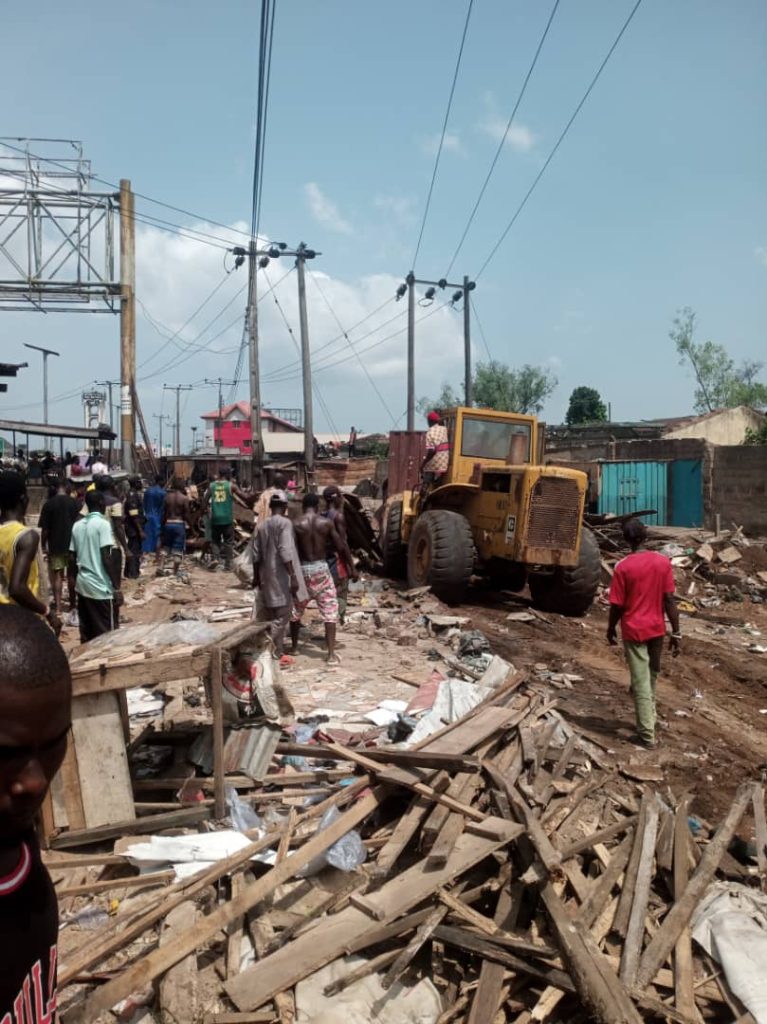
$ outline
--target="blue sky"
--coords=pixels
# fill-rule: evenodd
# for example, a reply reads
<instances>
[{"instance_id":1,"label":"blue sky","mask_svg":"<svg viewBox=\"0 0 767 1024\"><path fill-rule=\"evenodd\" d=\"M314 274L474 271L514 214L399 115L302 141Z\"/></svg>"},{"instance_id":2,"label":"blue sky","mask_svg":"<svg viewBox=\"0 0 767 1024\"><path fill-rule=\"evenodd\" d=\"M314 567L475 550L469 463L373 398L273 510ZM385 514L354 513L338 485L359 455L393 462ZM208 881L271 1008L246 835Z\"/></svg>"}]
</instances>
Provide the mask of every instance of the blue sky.
<instances>
[{"instance_id":1,"label":"blue sky","mask_svg":"<svg viewBox=\"0 0 767 1024\"><path fill-rule=\"evenodd\" d=\"M605 72L509 236L481 278L474 295L490 353L509 364L542 363L555 370L560 384L543 412L550 422L561 421L573 386L597 386L618 420L682 414L692 409L693 380L678 364L667 335L676 308L689 305L697 311L701 337L723 342L737 359L764 357L767 314L767 7L758 0L644 0ZM261 232L294 245L302 239L322 252L313 267L343 326L349 328L388 298L411 264L466 9L465 2L391 0L387 3L277 1ZM245 227L250 211L258 24L256 3L140 0L122 9L73 0L65 9L44 0L32 9L17 5L4 17L3 62L8 91L0 135L80 138L96 172L111 181L128 176L136 190L222 223ZM444 274L552 6L547 1L475 0L434 197L416 270L421 277ZM632 6L631 0L562 0L503 155L452 276L474 276L536 174ZM404 332L365 352L365 348L404 326L403 305L386 307L350 335L381 394L379 398L343 337L317 354L317 380L325 407L314 410L317 430L388 430L405 412ZM52 397L118 372L119 327L112 316L0 314L2 358L23 360L22 340L60 349L63 359L51 363ZM223 277L221 250L138 225L138 296L154 320L175 332ZM445 308L417 327L417 392L423 396L462 378L461 314ZM147 419L172 410L161 386L234 373L241 329L237 322L210 347L140 383ZM276 406L301 405L293 345L271 297L262 303L264 399ZM31 419L42 418L37 362L0 398L0 409ZM138 349L146 377L178 352L160 337L139 310ZM180 338L191 341L245 283L242 271L232 275ZM337 324L310 282L310 329L315 349L339 335ZM215 406L215 391L198 386L185 401L184 443L200 413ZM294 273L275 290L297 336ZM51 405L52 422L80 422L80 402L75 397ZM200 221L138 202L137 209L200 228ZM236 317L241 297L216 324L221 327ZM475 359L488 356L475 326ZM401 318L364 339L363 335L397 313ZM289 267L269 269L274 283Z\"/></svg>"}]
</instances>

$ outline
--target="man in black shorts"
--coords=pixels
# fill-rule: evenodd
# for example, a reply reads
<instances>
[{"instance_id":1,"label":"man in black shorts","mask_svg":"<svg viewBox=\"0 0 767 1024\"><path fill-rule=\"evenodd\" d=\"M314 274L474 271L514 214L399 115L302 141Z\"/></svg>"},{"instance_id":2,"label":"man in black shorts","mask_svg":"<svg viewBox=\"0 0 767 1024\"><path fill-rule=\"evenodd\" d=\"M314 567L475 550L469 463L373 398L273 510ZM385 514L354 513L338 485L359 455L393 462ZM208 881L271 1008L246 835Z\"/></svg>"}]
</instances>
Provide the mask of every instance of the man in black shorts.
<instances>
[{"instance_id":1,"label":"man in black shorts","mask_svg":"<svg viewBox=\"0 0 767 1024\"><path fill-rule=\"evenodd\" d=\"M51 781L64 757L71 720L71 678L67 658L53 633L40 618L20 606L0 605L0 947L3 956L0 971L0 1021L51 1020L55 1017L58 911L56 896L48 873L42 863L34 823Z\"/></svg>"}]
</instances>

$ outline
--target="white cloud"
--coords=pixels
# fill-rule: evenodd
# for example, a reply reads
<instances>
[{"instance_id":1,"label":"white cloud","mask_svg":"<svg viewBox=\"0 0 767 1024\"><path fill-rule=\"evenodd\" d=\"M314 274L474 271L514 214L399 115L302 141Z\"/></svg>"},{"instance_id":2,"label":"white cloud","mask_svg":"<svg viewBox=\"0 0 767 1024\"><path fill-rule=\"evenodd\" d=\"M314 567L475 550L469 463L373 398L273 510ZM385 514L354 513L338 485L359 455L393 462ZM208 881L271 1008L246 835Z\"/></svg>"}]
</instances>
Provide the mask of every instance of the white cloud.
<instances>
[{"instance_id":1,"label":"white cloud","mask_svg":"<svg viewBox=\"0 0 767 1024\"><path fill-rule=\"evenodd\" d=\"M755 255L759 261L767 268L767 246L757 246L754 251Z\"/></svg>"},{"instance_id":2,"label":"white cloud","mask_svg":"<svg viewBox=\"0 0 767 1024\"><path fill-rule=\"evenodd\" d=\"M411 197L392 195L384 195L378 194L373 201L374 207L391 215L402 226L413 224L415 218L415 200Z\"/></svg>"},{"instance_id":3,"label":"white cloud","mask_svg":"<svg viewBox=\"0 0 767 1024\"><path fill-rule=\"evenodd\" d=\"M323 193L318 184L314 182L310 182L304 185L305 196L314 219L323 226L336 233L349 235L354 232L351 223L342 216L336 203Z\"/></svg>"},{"instance_id":4,"label":"white cloud","mask_svg":"<svg viewBox=\"0 0 767 1024\"><path fill-rule=\"evenodd\" d=\"M483 98L485 106L485 115L476 123L476 129L498 143L504 138L508 122L508 117L500 114L495 96L491 93L486 93ZM505 144L520 152L530 152L535 146L537 138L528 126L515 120L506 135Z\"/></svg>"},{"instance_id":5,"label":"white cloud","mask_svg":"<svg viewBox=\"0 0 767 1024\"><path fill-rule=\"evenodd\" d=\"M464 155L464 148L459 133L455 131L446 131L442 144L443 152L451 152L458 155ZM435 157L439 148L441 134L436 134L425 137L421 142L421 149L427 156Z\"/></svg>"}]
</instances>

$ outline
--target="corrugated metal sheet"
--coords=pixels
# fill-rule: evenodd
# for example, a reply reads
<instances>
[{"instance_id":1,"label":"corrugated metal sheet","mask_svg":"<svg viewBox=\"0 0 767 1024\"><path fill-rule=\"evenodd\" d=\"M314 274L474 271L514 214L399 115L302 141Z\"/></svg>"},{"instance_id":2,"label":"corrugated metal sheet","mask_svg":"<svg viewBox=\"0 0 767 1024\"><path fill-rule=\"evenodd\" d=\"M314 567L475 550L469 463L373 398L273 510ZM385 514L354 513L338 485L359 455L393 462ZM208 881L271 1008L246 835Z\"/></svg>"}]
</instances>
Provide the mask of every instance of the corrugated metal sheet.
<instances>
[{"instance_id":1,"label":"corrugated metal sheet","mask_svg":"<svg viewBox=\"0 0 767 1024\"><path fill-rule=\"evenodd\" d=\"M278 726L266 723L229 729L224 749L224 773L244 773L255 781L262 781L267 773L283 730ZM205 775L211 775L213 771L213 759L212 728L207 727L199 734L190 747L187 756L190 762L200 767Z\"/></svg>"},{"instance_id":2,"label":"corrugated metal sheet","mask_svg":"<svg viewBox=\"0 0 767 1024\"><path fill-rule=\"evenodd\" d=\"M656 515L643 517L643 521L649 525L668 525L668 462L645 462L633 461L629 462L606 462L601 464L601 481L599 501L599 514L624 515L644 509L657 509Z\"/></svg>"},{"instance_id":3,"label":"corrugated metal sheet","mask_svg":"<svg viewBox=\"0 0 767 1024\"><path fill-rule=\"evenodd\" d=\"M244 773L255 781L262 781L268 770L282 733L281 727L269 724L261 724L256 726L248 726L230 730L224 749L224 769L226 773Z\"/></svg>"},{"instance_id":4,"label":"corrugated metal sheet","mask_svg":"<svg viewBox=\"0 0 767 1024\"><path fill-rule=\"evenodd\" d=\"M389 436L390 441L388 477L388 493L392 495L402 493L417 486L419 479L419 468L423 461L425 453L425 431L392 431Z\"/></svg>"}]
</instances>

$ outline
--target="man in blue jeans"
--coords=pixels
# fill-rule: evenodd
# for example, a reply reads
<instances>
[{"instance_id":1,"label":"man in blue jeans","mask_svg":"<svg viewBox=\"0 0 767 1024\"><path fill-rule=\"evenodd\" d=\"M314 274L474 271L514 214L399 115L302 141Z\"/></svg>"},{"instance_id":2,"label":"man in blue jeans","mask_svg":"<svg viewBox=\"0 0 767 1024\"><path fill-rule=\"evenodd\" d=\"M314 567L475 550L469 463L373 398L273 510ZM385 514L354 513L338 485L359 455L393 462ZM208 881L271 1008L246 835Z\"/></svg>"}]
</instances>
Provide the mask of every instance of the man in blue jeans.
<instances>
[{"instance_id":1,"label":"man in blue jeans","mask_svg":"<svg viewBox=\"0 0 767 1024\"><path fill-rule=\"evenodd\" d=\"M159 558L158 575L166 575L165 562L167 558L171 558L173 563L173 572L179 577L185 550L186 528L189 510L189 501L184 492L183 483L174 477L171 484L171 489L165 496L164 512L165 517L161 533L161 542L162 548Z\"/></svg>"}]
</instances>

